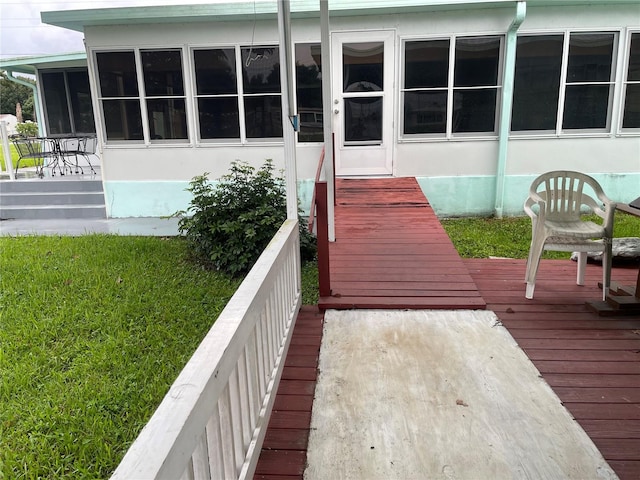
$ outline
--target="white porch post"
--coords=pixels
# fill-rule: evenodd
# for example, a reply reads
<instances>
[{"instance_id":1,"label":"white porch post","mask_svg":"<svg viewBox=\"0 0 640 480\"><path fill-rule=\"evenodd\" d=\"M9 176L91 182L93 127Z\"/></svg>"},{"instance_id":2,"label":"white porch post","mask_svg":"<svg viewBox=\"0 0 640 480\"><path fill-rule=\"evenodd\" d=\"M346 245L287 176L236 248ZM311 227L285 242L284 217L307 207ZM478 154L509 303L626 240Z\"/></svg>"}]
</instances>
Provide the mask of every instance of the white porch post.
<instances>
[{"instance_id":1,"label":"white porch post","mask_svg":"<svg viewBox=\"0 0 640 480\"><path fill-rule=\"evenodd\" d=\"M327 202L328 232L329 242L335 242L335 212L334 208L335 200L335 179L333 149L333 121L331 82L331 54L329 16L329 7L328 0L320 0L321 40L322 95L323 97L323 127L325 151L323 172L324 174L324 179L327 183Z\"/></svg>"},{"instance_id":2,"label":"white porch post","mask_svg":"<svg viewBox=\"0 0 640 480\"><path fill-rule=\"evenodd\" d=\"M295 112L295 106L293 90L293 66L291 50L290 13L290 0L278 0L278 26L279 34L282 96L283 135L284 145L285 179L287 202L287 218L298 220L298 212L297 181L295 138L295 132L298 128L298 118Z\"/></svg>"}]
</instances>

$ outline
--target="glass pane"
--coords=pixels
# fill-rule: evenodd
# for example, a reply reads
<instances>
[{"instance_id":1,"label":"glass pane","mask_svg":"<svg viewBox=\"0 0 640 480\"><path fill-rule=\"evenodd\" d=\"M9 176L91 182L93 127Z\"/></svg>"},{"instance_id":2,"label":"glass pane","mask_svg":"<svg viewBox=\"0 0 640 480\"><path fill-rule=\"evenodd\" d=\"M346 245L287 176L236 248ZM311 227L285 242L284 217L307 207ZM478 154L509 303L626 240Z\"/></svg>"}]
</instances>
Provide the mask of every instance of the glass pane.
<instances>
[{"instance_id":1,"label":"glass pane","mask_svg":"<svg viewBox=\"0 0 640 480\"><path fill-rule=\"evenodd\" d=\"M321 49L319 44L295 44L296 85L297 104L300 120L300 130L298 136L298 142L323 142L322 88L321 69Z\"/></svg>"},{"instance_id":2,"label":"glass pane","mask_svg":"<svg viewBox=\"0 0 640 480\"><path fill-rule=\"evenodd\" d=\"M454 86L460 87L483 86L497 86L499 77L498 73L498 69L500 57L500 37L475 37L471 38L460 38L456 40L455 53L455 61Z\"/></svg>"},{"instance_id":3,"label":"glass pane","mask_svg":"<svg viewBox=\"0 0 640 480\"><path fill-rule=\"evenodd\" d=\"M244 94L261 93L280 93L281 89L280 84L280 75L279 52L278 47L259 48L255 47L246 47L241 49L243 81Z\"/></svg>"},{"instance_id":4,"label":"glass pane","mask_svg":"<svg viewBox=\"0 0 640 480\"><path fill-rule=\"evenodd\" d=\"M96 57L101 95L104 97L127 97L138 96L138 90L136 72L135 59L133 50L123 52L97 52Z\"/></svg>"},{"instance_id":5,"label":"glass pane","mask_svg":"<svg viewBox=\"0 0 640 480\"><path fill-rule=\"evenodd\" d=\"M343 44L343 88L344 92L357 92L380 91L383 89L383 76L384 44L381 42L369 42L367 43L348 43Z\"/></svg>"},{"instance_id":6,"label":"glass pane","mask_svg":"<svg viewBox=\"0 0 640 480\"><path fill-rule=\"evenodd\" d=\"M405 45L405 88L409 89L414 88L423 88L446 87L448 83L449 51L449 40L438 40L434 41L429 41L407 42Z\"/></svg>"},{"instance_id":7,"label":"glass pane","mask_svg":"<svg viewBox=\"0 0 640 480\"><path fill-rule=\"evenodd\" d=\"M556 123L562 62L563 40L563 35L550 35L548 36L522 36L517 38L517 46L511 131L536 130L555 130Z\"/></svg>"},{"instance_id":8,"label":"glass pane","mask_svg":"<svg viewBox=\"0 0 640 480\"><path fill-rule=\"evenodd\" d=\"M630 49L628 70L627 79L629 81L640 81L640 33L634 33L631 37L631 42Z\"/></svg>"},{"instance_id":9,"label":"glass pane","mask_svg":"<svg viewBox=\"0 0 640 480\"><path fill-rule=\"evenodd\" d=\"M569 85L566 89L563 125L563 129L606 128L609 99L609 85L577 85L573 86Z\"/></svg>"},{"instance_id":10,"label":"glass pane","mask_svg":"<svg viewBox=\"0 0 640 480\"><path fill-rule=\"evenodd\" d=\"M429 92L405 92L404 97L404 134L445 133L446 129L447 103L447 95L446 91L433 91Z\"/></svg>"},{"instance_id":11,"label":"glass pane","mask_svg":"<svg viewBox=\"0 0 640 480\"><path fill-rule=\"evenodd\" d=\"M68 71L67 78L75 128L75 133L95 133L95 127L88 75L88 71Z\"/></svg>"},{"instance_id":12,"label":"glass pane","mask_svg":"<svg viewBox=\"0 0 640 480\"><path fill-rule=\"evenodd\" d=\"M64 72L42 73L42 79L48 127L49 134L56 134L71 133L71 128L64 77Z\"/></svg>"},{"instance_id":13,"label":"glass pane","mask_svg":"<svg viewBox=\"0 0 640 480\"><path fill-rule=\"evenodd\" d=\"M245 97L244 101L245 111L246 132L247 138L279 138L283 136L282 125L282 118L281 97L277 95L265 96Z\"/></svg>"},{"instance_id":14,"label":"glass pane","mask_svg":"<svg viewBox=\"0 0 640 480\"><path fill-rule=\"evenodd\" d=\"M197 95L233 94L237 93L237 83L235 53L233 49L213 49L211 50L198 50L194 51L194 57Z\"/></svg>"},{"instance_id":15,"label":"glass pane","mask_svg":"<svg viewBox=\"0 0 640 480\"><path fill-rule=\"evenodd\" d=\"M205 139L240 138L239 117L237 97L219 97L217 98L202 98L198 99L198 105L200 132L200 138Z\"/></svg>"},{"instance_id":16,"label":"glass pane","mask_svg":"<svg viewBox=\"0 0 640 480\"><path fill-rule=\"evenodd\" d=\"M607 82L611 80L611 75L612 59L614 40L614 34L571 34L570 39L567 78L567 82Z\"/></svg>"},{"instance_id":17,"label":"glass pane","mask_svg":"<svg viewBox=\"0 0 640 480\"><path fill-rule=\"evenodd\" d=\"M495 132L495 117L496 99L497 93L495 89L483 89L481 90L459 90L454 92L453 105L453 123L452 130L454 133L477 132Z\"/></svg>"},{"instance_id":18,"label":"glass pane","mask_svg":"<svg viewBox=\"0 0 640 480\"><path fill-rule=\"evenodd\" d=\"M640 128L640 84L627 85L626 92L624 112L623 128Z\"/></svg>"},{"instance_id":19,"label":"glass pane","mask_svg":"<svg viewBox=\"0 0 640 480\"><path fill-rule=\"evenodd\" d=\"M345 120L344 124L345 130L345 142L375 141L380 142L382 138L382 98L378 97L366 97L362 98L344 98L345 112Z\"/></svg>"},{"instance_id":20,"label":"glass pane","mask_svg":"<svg viewBox=\"0 0 640 480\"><path fill-rule=\"evenodd\" d=\"M155 99L147 101L150 135L151 140L172 139L187 139L186 112L184 99Z\"/></svg>"},{"instance_id":21,"label":"glass pane","mask_svg":"<svg viewBox=\"0 0 640 480\"><path fill-rule=\"evenodd\" d=\"M103 107L107 140L143 140L142 122L140 110L140 105L138 100L103 100Z\"/></svg>"},{"instance_id":22,"label":"glass pane","mask_svg":"<svg viewBox=\"0 0 640 480\"><path fill-rule=\"evenodd\" d=\"M141 56L143 68L145 91L146 96L184 96L182 68L181 51L173 50L161 50L159 51L142 51Z\"/></svg>"}]
</instances>

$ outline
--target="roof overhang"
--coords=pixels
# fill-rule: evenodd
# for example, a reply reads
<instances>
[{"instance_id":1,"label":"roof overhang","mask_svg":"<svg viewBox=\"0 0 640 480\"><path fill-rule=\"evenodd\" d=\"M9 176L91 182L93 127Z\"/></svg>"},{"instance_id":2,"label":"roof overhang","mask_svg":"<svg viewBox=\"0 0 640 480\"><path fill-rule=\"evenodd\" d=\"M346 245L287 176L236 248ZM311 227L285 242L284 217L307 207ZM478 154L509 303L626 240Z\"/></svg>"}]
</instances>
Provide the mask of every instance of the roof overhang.
<instances>
[{"instance_id":1,"label":"roof overhang","mask_svg":"<svg viewBox=\"0 0 640 480\"><path fill-rule=\"evenodd\" d=\"M217 21L238 21L260 19L277 19L277 4L275 0L267 1L259 0L255 2L238 2L185 5L171 5L147 7L131 7L41 12L41 18L44 23L82 32L85 27L98 26L142 24L206 22ZM517 0L348 0L329 0L331 17L419 12L424 11L467 9L471 7L478 8L493 8L514 5ZM319 18L319 0L291 0L291 18Z\"/></svg>"},{"instance_id":2,"label":"roof overhang","mask_svg":"<svg viewBox=\"0 0 640 480\"><path fill-rule=\"evenodd\" d=\"M85 27L117 25L235 21L261 19L277 19L277 2L273 0L258 0L254 2L243 1L222 3L213 1L208 4L155 6L72 10L41 12L42 23L58 26L66 29L83 32ZM432 11L497 8L514 6L518 0L328 0L331 17L372 15ZM527 0L528 7L562 6L631 5L635 4L640 5L640 0ZM319 18L319 0L291 0L290 9L292 18Z\"/></svg>"},{"instance_id":3,"label":"roof overhang","mask_svg":"<svg viewBox=\"0 0 640 480\"><path fill-rule=\"evenodd\" d=\"M0 59L0 70L3 70L34 75L38 69L57 68L87 67L87 59L86 52L76 52L74 53L41 56L19 57L14 58Z\"/></svg>"}]
</instances>

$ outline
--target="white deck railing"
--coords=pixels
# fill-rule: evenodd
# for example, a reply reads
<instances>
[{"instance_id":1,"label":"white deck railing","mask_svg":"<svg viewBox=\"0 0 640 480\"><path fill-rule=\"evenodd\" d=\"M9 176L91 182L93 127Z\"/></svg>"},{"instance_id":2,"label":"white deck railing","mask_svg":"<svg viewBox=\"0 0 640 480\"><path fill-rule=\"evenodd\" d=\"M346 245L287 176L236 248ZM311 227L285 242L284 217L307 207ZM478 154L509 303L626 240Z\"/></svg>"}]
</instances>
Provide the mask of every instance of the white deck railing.
<instances>
[{"instance_id":1,"label":"white deck railing","mask_svg":"<svg viewBox=\"0 0 640 480\"><path fill-rule=\"evenodd\" d=\"M249 478L253 476L269 420L295 321L301 304L299 231L297 220L286 220L240 286L172 386L153 416L132 445L111 479L212 479Z\"/></svg>"}]
</instances>

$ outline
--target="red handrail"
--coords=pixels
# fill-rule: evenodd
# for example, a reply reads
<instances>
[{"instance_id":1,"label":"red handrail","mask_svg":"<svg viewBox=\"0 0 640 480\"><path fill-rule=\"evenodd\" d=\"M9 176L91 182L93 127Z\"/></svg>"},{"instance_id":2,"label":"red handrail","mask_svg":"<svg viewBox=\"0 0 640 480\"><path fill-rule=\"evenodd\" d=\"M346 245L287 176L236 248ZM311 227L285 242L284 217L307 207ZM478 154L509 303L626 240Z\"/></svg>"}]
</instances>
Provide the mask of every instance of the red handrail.
<instances>
[{"instance_id":1,"label":"red handrail","mask_svg":"<svg viewBox=\"0 0 640 480\"><path fill-rule=\"evenodd\" d=\"M314 223L315 219L316 199L316 187L319 181L323 166L325 154L325 150L324 145L319 159L319 160L317 169L311 201L309 218L308 223L309 232L313 232Z\"/></svg>"}]
</instances>

